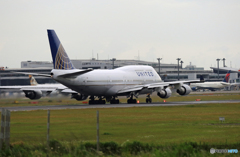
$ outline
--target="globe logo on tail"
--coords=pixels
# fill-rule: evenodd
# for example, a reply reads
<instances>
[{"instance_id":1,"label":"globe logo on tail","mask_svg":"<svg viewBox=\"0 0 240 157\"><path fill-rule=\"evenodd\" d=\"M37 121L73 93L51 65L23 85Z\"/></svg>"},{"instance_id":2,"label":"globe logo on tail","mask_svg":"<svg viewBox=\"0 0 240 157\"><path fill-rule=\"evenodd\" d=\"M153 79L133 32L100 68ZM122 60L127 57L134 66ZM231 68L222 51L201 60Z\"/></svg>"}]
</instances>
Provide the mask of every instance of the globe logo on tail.
<instances>
[{"instance_id":1,"label":"globe logo on tail","mask_svg":"<svg viewBox=\"0 0 240 157\"><path fill-rule=\"evenodd\" d=\"M62 45L61 43L59 46L59 48L57 54L55 58L55 65L54 65L55 67L53 68L58 69L63 69L67 70L70 69L74 69L74 67L71 62Z\"/></svg>"}]
</instances>

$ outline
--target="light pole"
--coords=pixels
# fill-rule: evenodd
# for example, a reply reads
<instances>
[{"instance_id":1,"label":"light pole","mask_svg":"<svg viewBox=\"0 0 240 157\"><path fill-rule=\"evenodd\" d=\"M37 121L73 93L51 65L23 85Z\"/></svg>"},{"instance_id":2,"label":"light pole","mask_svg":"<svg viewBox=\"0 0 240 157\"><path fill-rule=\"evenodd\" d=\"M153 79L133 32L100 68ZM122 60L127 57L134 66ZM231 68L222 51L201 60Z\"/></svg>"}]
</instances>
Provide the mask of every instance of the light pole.
<instances>
[{"instance_id":1,"label":"light pole","mask_svg":"<svg viewBox=\"0 0 240 157\"><path fill-rule=\"evenodd\" d=\"M181 70L182 68L182 64L185 62L181 61L180 64L181 62Z\"/></svg>"},{"instance_id":2,"label":"light pole","mask_svg":"<svg viewBox=\"0 0 240 157\"><path fill-rule=\"evenodd\" d=\"M220 59L216 59L218 68L218 80L219 78L219 63Z\"/></svg>"},{"instance_id":3,"label":"light pole","mask_svg":"<svg viewBox=\"0 0 240 157\"><path fill-rule=\"evenodd\" d=\"M160 60L163 58L157 58L159 66L159 77L160 75Z\"/></svg>"},{"instance_id":4,"label":"light pole","mask_svg":"<svg viewBox=\"0 0 240 157\"><path fill-rule=\"evenodd\" d=\"M178 62L178 81L179 79L179 62L181 59L182 58L177 58Z\"/></svg>"},{"instance_id":5,"label":"light pole","mask_svg":"<svg viewBox=\"0 0 240 157\"><path fill-rule=\"evenodd\" d=\"M226 59L225 58L221 59L223 60L223 67L226 67L225 62Z\"/></svg>"},{"instance_id":6,"label":"light pole","mask_svg":"<svg viewBox=\"0 0 240 157\"><path fill-rule=\"evenodd\" d=\"M113 59L109 59L112 61L112 65L113 65L112 69L114 69L114 61L116 61L116 58L111 58Z\"/></svg>"}]
</instances>

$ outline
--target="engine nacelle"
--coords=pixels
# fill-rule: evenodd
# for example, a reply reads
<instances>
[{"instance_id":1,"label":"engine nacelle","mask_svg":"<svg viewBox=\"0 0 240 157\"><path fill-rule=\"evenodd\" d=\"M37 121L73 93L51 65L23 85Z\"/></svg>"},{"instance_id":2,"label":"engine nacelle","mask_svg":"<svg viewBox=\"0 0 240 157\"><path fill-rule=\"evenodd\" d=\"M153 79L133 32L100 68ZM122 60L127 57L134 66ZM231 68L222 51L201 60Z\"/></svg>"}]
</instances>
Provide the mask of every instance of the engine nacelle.
<instances>
[{"instance_id":1,"label":"engine nacelle","mask_svg":"<svg viewBox=\"0 0 240 157\"><path fill-rule=\"evenodd\" d=\"M89 97L88 96L78 93L74 94L76 93L72 94L71 98L73 98L79 101L85 100Z\"/></svg>"},{"instance_id":2,"label":"engine nacelle","mask_svg":"<svg viewBox=\"0 0 240 157\"><path fill-rule=\"evenodd\" d=\"M179 88L181 89L177 89L177 93L180 95L187 95L192 91L190 86L189 86L185 84L184 84Z\"/></svg>"},{"instance_id":3,"label":"engine nacelle","mask_svg":"<svg viewBox=\"0 0 240 157\"><path fill-rule=\"evenodd\" d=\"M172 92L170 88L165 88L167 89L164 89L158 92L157 95L161 98L169 98L171 96Z\"/></svg>"},{"instance_id":4,"label":"engine nacelle","mask_svg":"<svg viewBox=\"0 0 240 157\"><path fill-rule=\"evenodd\" d=\"M32 91L24 91L26 97L32 100L40 99L42 96L42 92L39 90L36 90Z\"/></svg>"}]
</instances>

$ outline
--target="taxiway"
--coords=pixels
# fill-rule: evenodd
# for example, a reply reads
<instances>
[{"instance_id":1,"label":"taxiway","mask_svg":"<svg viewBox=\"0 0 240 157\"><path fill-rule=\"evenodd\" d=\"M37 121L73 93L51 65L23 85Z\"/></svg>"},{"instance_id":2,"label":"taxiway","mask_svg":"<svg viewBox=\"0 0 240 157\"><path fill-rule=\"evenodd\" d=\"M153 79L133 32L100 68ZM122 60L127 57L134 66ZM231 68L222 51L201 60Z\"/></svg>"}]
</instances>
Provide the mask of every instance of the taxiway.
<instances>
[{"instance_id":1,"label":"taxiway","mask_svg":"<svg viewBox=\"0 0 240 157\"><path fill-rule=\"evenodd\" d=\"M221 101L191 101L173 102L156 102L149 104L145 103L133 104L124 104L126 103L120 104L103 104L105 105L98 104L90 105L86 104L86 105L81 104L77 105L59 105L41 106L28 106L10 107L5 107L5 109L7 109L11 111L22 111L41 110L52 110L71 109L77 109L96 108L117 108L136 107L143 107L162 106L175 106L188 105L199 104L199 105L203 104L216 103L216 104L221 103L240 103L240 100L225 100Z\"/></svg>"}]
</instances>

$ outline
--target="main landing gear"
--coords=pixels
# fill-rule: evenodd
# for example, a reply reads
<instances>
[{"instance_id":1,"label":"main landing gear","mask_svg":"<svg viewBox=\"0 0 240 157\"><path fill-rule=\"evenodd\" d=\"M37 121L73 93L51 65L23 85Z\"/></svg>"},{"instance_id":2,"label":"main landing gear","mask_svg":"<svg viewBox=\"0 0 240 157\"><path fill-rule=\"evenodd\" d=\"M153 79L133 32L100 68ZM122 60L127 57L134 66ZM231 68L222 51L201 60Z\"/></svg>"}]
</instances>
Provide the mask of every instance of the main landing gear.
<instances>
[{"instance_id":1,"label":"main landing gear","mask_svg":"<svg viewBox=\"0 0 240 157\"><path fill-rule=\"evenodd\" d=\"M119 99L114 99L117 97L112 97L111 101L110 99L110 104L119 104Z\"/></svg>"},{"instance_id":2,"label":"main landing gear","mask_svg":"<svg viewBox=\"0 0 240 157\"><path fill-rule=\"evenodd\" d=\"M96 101L94 96L90 96L89 104L106 104L106 101L102 99L104 98L100 96L99 95L98 100L97 99ZM110 104L119 104L119 100L117 99L115 98L117 97L106 97L107 102L111 101L110 102Z\"/></svg>"},{"instance_id":3,"label":"main landing gear","mask_svg":"<svg viewBox=\"0 0 240 157\"><path fill-rule=\"evenodd\" d=\"M133 95L135 95L131 93L130 96L130 97L127 101L128 104L136 104L137 100L136 102L136 99L133 99Z\"/></svg>"},{"instance_id":4,"label":"main landing gear","mask_svg":"<svg viewBox=\"0 0 240 157\"><path fill-rule=\"evenodd\" d=\"M98 97L99 99L98 100L94 100L94 96L90 96L89 104L106 104L106 101L101 98L103 97Z\"/></svg>"},{"instance_id":5,"label":"main landing gear","mask_svg":"<svg viewBox=\"0 0 240 157\"><path fill-rule=\"evenodd\" d=\"M151 100L150 94L148 94L146 99L146 103L152 103L152 98Z\"/></svg>"}]
</instances>

